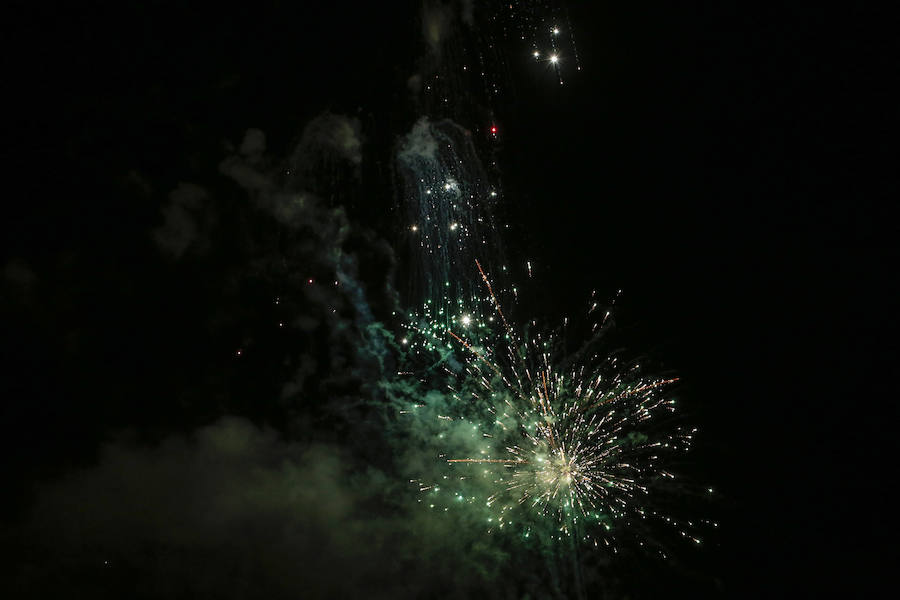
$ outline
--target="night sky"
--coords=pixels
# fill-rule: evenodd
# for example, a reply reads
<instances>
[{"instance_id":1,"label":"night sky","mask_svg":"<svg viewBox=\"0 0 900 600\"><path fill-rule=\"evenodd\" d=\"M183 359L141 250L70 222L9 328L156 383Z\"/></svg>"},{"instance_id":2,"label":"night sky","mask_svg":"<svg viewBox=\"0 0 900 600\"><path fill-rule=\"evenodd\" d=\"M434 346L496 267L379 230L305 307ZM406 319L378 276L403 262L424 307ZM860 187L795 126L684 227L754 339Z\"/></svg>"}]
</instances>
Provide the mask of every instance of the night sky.
<instances>
[{"instance_id":1,"label":"night sky","mask_svg":"<svg viewBox=\"0 0 900 600\"><path fill-rule=\"evenodd\" d=\"M895 445L897 253L895 165L887 165L889 62L877 31L862 27L863 11L829 15L801 8L722 7L715 3L569 3L569 21L583 69L565 72L565 85L500 23L483 18L497 5L476 1L469 25L465 2L317 3L259 1L243 7L113 3L108 7L15 3L4 20L5 178L0 243L0 372L3 577L4 597L537 598L769 597L861 594L878 588L879 566L895 559L887 485L897 466L880 464ZM417 297L396 149L422 116L451 119L468 132L489 180L503 189L495 208L500 240L489 254L526 288L510 314L550 325L583 312L592 293L617 300L615 341L681 378L675 391L686 419L701 430L679 473L692 485L717 491L702 503L686 493L673 508L699 511L720 524L699 547L675 545L667 562L628 552L617 558L584 556L585 582L574 592L564 569L532 551L417 511L379 382L398 368L394 351L373 345L372 327L397 336L403 312ZM478 76L459 69L481 50L500 91L487 95ZM416 74L446 73L446 102L413 88ZM440 21L441 41L427 40L429 19ZM287 192L306 198L297 208L279 204Z\"/></svg>"}]
</instances>

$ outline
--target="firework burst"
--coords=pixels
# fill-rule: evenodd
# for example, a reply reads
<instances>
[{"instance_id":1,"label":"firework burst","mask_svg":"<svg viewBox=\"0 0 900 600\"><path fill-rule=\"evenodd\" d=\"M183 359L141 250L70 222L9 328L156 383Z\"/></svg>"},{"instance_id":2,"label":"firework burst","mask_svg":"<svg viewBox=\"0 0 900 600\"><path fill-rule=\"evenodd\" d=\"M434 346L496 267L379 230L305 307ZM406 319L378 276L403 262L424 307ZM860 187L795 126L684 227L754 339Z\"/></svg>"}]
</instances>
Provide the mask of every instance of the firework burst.
<instances>
[{"instance_id":1,"label":"firework burst","mask_svg":"<svg viewBox=\"0 0 900 600\"><path fill-rule=\"evenodd\" d=\"M654 508L654 492L676 477L665 468L668 457L688 450L695 430L676 424L675 401L666 395L678 378L643 375L639 364L623 364L617 355L601 355L589 344L570 357L559 351L562 345L559 334L519 334L510 326L487 275L477 264L487 292L485 297L445 302L438 307L429 301L410 323L406 343L414 355L440 355L451 400L445 414L433 414L442 424L436 439L442 447L437 458L446 465L437 483L416 479L429 507L447 510L459 503L484 507L489 530L517 530L526 538L538 532L558 540L566 536L615 549L622 533L634 534L640 546L653 537L646 534L648 518L673 527L685 538L701 543L691 532L695 524L675 519ZM600 317L595 326L596 338L604 333L610 313L598 311L595 303L588 314ZM651 544L664 554L660 544Z\"/></svg>"}]
</instances>

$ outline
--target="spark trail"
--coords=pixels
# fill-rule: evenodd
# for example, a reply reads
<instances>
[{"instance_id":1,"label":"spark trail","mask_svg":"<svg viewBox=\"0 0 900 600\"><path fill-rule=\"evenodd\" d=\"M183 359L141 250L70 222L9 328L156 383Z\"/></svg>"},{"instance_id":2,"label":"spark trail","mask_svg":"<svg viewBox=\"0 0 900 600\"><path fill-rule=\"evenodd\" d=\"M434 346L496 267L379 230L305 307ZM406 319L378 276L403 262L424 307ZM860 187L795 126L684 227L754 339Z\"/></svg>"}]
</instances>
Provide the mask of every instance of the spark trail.
<instances>
[{"instance_id":1,"label":"spark trail","mask_svg":"<svg viewBox=\"0 0 900 600\"><path fill-rule=\"evenodd\" d=\"M487 247L499 248L500 244L492 210L499 194L489 183L468 131L448 120L434 122L422 117L404 139L395 157L402 183L401 200L406 209L407 227L411 256L411 297L418 302L429 300L440 303L445 297L470 298L480 289L467 275L475 255Z\"/></svg>"}]
</instances>

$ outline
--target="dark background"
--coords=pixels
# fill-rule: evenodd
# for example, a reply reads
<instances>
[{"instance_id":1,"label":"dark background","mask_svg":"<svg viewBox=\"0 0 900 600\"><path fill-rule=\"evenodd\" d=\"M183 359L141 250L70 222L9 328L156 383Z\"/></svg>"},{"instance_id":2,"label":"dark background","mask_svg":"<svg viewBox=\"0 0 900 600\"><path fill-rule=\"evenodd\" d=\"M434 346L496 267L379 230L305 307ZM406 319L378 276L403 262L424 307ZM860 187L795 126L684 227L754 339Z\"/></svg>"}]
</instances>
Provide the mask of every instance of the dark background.
<instances>
[{"instance_id":1,"label":"dark background","mask_svg":"<svg viewBox=\"0 0 900 600\"><path fill-rule=\"evenodd\" d=\"M498 109L504 135L494 154L503 171L508 256L533 260L538 288L534 302L549 322L582 309L591 289L606 297L623 288L620 320L633 341L681 375L680 394L700 429L692 476L717 488L721 532L694 564L706 583L671 588L671 595L835 594L876 589L880 565L891 560L888 485L894 468L878 466L890 450L893 417L897 232L893 173L887 166L889 57L863 9L832 15L794 5L776 10L702 3L615 5L595 2L569 6L584 70L561 86L515 60L520 47L508 40L509 89ZM279 414L251 404L243 387L265 390L272 372L263 365L232 367L241 324L208 333L191 326L215 304L235 322L262 320L250 297L219 301L211 273L227 271L227 251L212 268L174 269L159 258L148 238L167 196L181 181L213 181L227 141L238 144L249 126L266 131L270 152L284 156L308 121L325 110L360 118L365 147L360 202L348 209L351 218L394 240L388 170L390 137L406 131L418 115L406 100L405 81L423 51L417 3L258 3L238 9L148 3L145 8L15 4L5 11L3 66L7 122L3 160L7 170L1 250L6 272L2 325L4 524L11 531L28 520L38 484L95 463L98 446L126 427L148 443L234 413L278 427ZM220 382L197 384L197 362L215 365Z\"/></svg>"}]
</instances>

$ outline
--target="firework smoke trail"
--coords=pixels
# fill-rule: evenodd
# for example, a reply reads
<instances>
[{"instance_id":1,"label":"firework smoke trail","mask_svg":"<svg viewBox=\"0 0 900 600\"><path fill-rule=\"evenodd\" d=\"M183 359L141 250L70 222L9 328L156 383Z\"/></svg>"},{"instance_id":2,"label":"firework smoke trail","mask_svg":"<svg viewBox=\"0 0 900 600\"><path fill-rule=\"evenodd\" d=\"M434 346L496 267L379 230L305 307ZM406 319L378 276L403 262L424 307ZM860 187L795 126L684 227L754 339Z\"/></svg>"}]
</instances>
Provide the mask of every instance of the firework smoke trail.
<instances>
[{"instance_id":1,"label":"firework smoke trail","mask_svg":"<svg viewBox=\"0 0 900 600\"><path fill-rule=\"evenodd\" d=\"M448 467L439 484L414 479L432 507L448 498L448 505L484 503L490 530L514 529L527 539L533 533L559 540L565 537L618 551L620 539L627 536L635 538L638 544L655 543L636 523L654 519L699 544L692 522L677 520L654 508L652 491L675 476L664 468L667 457L688 451L695 430L675 425L666 417L675 412L675 403L664 394L678 379L642 375L639 366L623 366L617 356L578 356L567 368L560 368L556 353L559 340L553 335L520 336L509 326L487 273L476 263L487 292L475 305L458 301L453 311L440 307L435 315L428 304L410 324L407 342L414 353L458 352L465 358L462 367L444 369L455 411L437 416L449 429L437 438L451 440L439 455ZM469 439L460 444L460 432L469 431ZM666 556L663 547L655 546L660 555Z\"/></svg>"}]
</instances>

